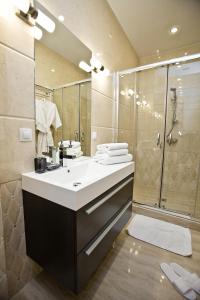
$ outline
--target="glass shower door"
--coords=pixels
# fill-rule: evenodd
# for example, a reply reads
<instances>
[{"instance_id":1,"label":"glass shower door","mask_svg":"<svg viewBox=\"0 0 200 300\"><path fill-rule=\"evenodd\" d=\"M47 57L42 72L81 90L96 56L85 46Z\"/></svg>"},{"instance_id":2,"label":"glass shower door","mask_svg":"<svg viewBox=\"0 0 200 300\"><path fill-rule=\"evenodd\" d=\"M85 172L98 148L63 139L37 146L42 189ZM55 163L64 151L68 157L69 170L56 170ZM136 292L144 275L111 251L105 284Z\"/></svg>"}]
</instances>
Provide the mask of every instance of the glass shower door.
<instances>
[{"instance_id":1,"label":"glass shower door","mask_svg":"<svg viewBox=\"0 0 200 300\"><path fill-rule=\"evenodd\" d=\"M136 79L137 92L135 96L137 125L136 130L137 135L135 135L136 143L135 153L136 169L134 184L133 199L136 202L152 206L158 206L160 201L160 187L162 172L163 152L165 120L165 108L167 84L167 67L156 68L137 72Z\"/></svg>"},{"instance_id":2,"label":"glass shower door","mask_svg":"<svg viewBox=\"0 0 200 300\"><path fill-rule=\"evenodd\" d=\"M168 80L168 91L166 123L163 176L162 183L161 206L169 210L180 212L186 214L191 214L200 217L200 61L195 61L182 64L177 64L169 67Z\"/></svg>"},{"instance_id":3,"label":"glass shower door","mask_svg":"<svg viewBox=\"0 0 200 300\"><path fill-rule=\"evenodd\" d=\"M67 87L63 88L62 113L63 127L62 125L63 131L63 140L79 140L79 104L79 85L74 85Z\"/></svg>"}]
</instances>

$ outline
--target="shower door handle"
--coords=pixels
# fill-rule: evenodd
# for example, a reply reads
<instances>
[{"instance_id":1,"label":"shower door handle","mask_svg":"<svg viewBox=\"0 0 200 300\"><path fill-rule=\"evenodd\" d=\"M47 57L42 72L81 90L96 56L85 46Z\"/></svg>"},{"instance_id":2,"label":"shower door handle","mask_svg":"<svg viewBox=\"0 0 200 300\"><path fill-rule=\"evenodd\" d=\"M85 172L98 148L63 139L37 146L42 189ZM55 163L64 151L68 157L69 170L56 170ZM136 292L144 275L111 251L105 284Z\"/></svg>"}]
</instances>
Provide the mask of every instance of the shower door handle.
<instances>
[{"instance_id":1,"label":"shower door handle","mask_svg":"<svg viewBox=\"0 0 200 300\"><path fill-rule=\"evenodd\" d=\"M161 147L161 142L160 141L161 137L159 132L157 135L157 138L156 145Z\"/></svg>"}]
</instances>

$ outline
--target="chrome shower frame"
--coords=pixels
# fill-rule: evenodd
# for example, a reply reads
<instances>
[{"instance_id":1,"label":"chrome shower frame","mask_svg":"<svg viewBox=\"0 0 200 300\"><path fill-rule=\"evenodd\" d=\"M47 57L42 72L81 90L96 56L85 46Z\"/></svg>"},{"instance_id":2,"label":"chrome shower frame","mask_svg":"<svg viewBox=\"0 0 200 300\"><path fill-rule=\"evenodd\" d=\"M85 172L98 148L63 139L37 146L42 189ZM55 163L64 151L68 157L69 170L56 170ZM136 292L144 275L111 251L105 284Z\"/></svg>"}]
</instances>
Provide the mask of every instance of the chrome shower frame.
<instances>
[{"instance_id":1,"label":"chrome shower frame","mask_svg":"<svg viewBox=\"0 0 200 300\"><path fill-rule=\"evenodd\" d=\"M166 66L169 70L169 66L178 63L183 63L189 61L195 60L196 59L200 59L200 52L195 54L175 58L158 62L150 64L140 66L132 68L119 71L115 73L114 78L114 95L116 102L116 112L117 118L116 122L117 136L118 134L118 126L119 106L119 81L121 76L139 72L140 71L142 71L156 68ZM173 123L172 130L166 134L166 116L167 112L166 111L168 94L168 90L167 90L165 102L164 106L165 112L165 132L163 140L163 147L165 147L165 142L171 143L169 144L171 145L177 143L176 139L172 137L172 132L177 122L176 117L176 113L175 115L175 119L173 115L172 125ZM161 203L162 201L161 195L162 193L162 187L163 183L162 181L164 169L164 163L163 164L162 162L161 178L160 183L161 181L160 192L159 208L162 209ZM135 123L135 136L137 136L137 126ZM170 211L168 208L167 212L170 213L174 213L174 211ZM168 80L168 69L167 71L167 82ZM164 162L164 150L163 152L163 162ZM135 115L136 114L136 110L134 108L134 113ZM188 216L183 214L182 217L186 217ZM134 106L136 106L136 101L134 101ZM136 120L135 116L134 114L134 121L135 120ZM116 136L115 141L117 141L117 137ZM177 102L173 104L177 105ZM168 136L168 142L167 139L167 134ZM174 101L173 99L170 100ZM198 221L199 223L199 220L195 220ZM151 206L148 207L151 208Z\"/></svg>"}]
</instances>

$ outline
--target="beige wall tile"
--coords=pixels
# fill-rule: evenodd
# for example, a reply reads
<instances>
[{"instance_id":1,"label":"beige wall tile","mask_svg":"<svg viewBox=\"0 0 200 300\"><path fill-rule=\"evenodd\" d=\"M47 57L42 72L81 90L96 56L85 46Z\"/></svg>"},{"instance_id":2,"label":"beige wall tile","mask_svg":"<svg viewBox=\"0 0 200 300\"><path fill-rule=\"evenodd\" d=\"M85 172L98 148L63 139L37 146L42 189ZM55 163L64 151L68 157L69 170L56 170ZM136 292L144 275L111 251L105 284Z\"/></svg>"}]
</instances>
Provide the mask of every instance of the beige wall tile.
<instances>
[{"instance_id":1,"label":"beige wall tile","mask_svg":"<svg viewBox=\"0 0 200 300\"><path fill-rule=\"evenodd\" d=\"M33 84L34 80L34 61L12 50L7 47L0 45L0 88L1 92L0 111L0 115L15 116L31 118L34 118L35 113L34 110L34 88Z\"/></svg>"},{"instance_id":2,"label":"beige wall tile","mask_svg":"<svg viewBox=\"0 0 200 300\"><path fill-rule=\"evenodd\" d=\"M19 119L3 117L0 117L0 183L1 183L21 178L21 174L24 172L33 170L33 159L35 155L35 123L33 120ZM33 134L33 142L19 142L19 128L25 128L32 128Z\"/></svg>"},{"instance_id":3,"label":"beige wall tile","mask_svg":"<svg viewBox=\"0 0 200 300\"><path fill-rule=\"evenodd\" d=\"M115 105L115 101L94 90L92 90L92 121L91 121L93 126L102 127L107 127L109 128L114 127L114 119Z\"/></svg>"},{"instance_id":4,"label":"beige wall tile","mask_svg":"<svg viewBox=\"0 0 200 300\"><path fill-rule=\"evenodd\" d=\"M125 105L119 104L119 123L118 125L119 129L123 129L130 130L131 128L131 111L129 106Z\"/></svg>"},{"instance_id":5,"label":"beige wall tile","mask_svg":"<svg viewBox=\"0 0 200 300\"><path fill-rule=\"evenodd\" d=\"M94 142L92 139L91 155L94 155L96 151L96 146L99 144L106 143L110 143L114 141L114 129L110 128L98 127L92 126L91 130L92 132L96 132L97 136L97 138Z\"/></svg>"},{"instance_id":6,"label":"beige wall tile","mask_svg":"<svg viewBox=\"0 0 200 300\"><path fill-rule=\"evenodd\" d=\"M26 256L25 235L23 209L22 195L21 186L21 181L14 181L0 185L0 195L2 204L2 208L4 228L4 234L6 254L6 262L8 282L9 297L11 297L40 271L40 268L30 259Z\"/></svg>"},{"instance_id":7,"label":"beige wall tile","mask_svg":"<svg viewBox=\"0 0 200 300\"><path fill-rule=\"evenodd\" d=\"M13 6L13 1L11 0L2 1L4 0L0 1L0 10L1 14L0 19L0 42L32 58L34 57L34 41L32 33L33 27L29 26L26 24L15 15L15 10Z\"/></svg>"},{"instance_id":8,"label":"beige wall tile","mask_svg":"<svg viewBox=\"0 0 200 300\"><path fill-rule=\"evenodd\" d=\"M93 89L103 94L108 97L112 98L113 100L114 85L113 78L113 74L110 75L106 77L102 77L97 74L92 73L92 89Z\"/></svg>"}]
</instances>

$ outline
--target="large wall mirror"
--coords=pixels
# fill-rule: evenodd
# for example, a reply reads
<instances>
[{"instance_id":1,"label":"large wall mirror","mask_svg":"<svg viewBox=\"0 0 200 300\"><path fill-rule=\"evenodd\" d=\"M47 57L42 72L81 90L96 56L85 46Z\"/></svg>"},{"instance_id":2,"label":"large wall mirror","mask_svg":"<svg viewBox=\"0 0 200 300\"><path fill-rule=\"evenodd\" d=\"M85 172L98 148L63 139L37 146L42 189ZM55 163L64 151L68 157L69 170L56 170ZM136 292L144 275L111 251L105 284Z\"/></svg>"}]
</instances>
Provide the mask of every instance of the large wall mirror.
<instances>
[{"instance_id":1,"label":"large wall mirror","mask_svg":"<svg viewBox=\"0 0 200 300\"><path fill-rule=\"evenodd\" d=\"M36 7L42 11L55 22L55 30L52 34L44 30L41 40L35 41L35 88L36 110L36 128L37 150L38 155L42 155L43 152L48 152L51 145L57 147L61 140L65 141L69 140L76 141L80 141L81 145L81 151L83 155L90 156L91 126L91 74L84 71L78 67L80 61L89 62L92 55L91 51L66 28L62 23L49 13L49 11L36 2Z\"/></svg>"}]
</instances>

